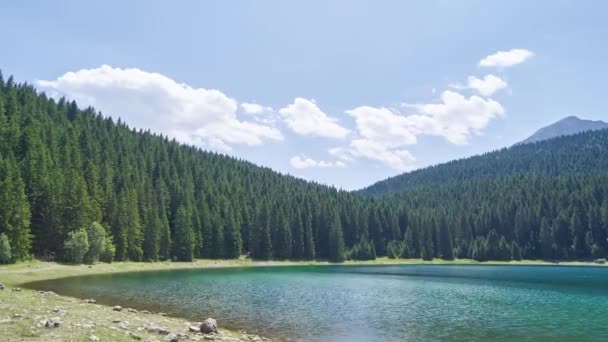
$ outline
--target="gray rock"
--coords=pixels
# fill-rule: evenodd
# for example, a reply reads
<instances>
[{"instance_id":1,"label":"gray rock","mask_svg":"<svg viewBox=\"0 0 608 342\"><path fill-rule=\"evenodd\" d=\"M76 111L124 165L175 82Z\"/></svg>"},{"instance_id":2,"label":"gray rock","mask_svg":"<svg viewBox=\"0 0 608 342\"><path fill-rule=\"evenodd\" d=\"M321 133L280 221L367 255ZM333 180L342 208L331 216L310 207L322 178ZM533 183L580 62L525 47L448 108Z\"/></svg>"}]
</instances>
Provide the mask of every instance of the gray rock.
<instances>
[{"instance_id":1,"label":"gray rock","mask_svg":"<svg viewBox=\"0 0 608 342\"><path fill-rule=\"evenodd\" d=\"M200 328L196 326L189 326L189 332L198 333L200 332Z\"/></svg>"},{"instance_id":2,"label":"gray rock","mask_svg":"<svg viewBox=\"0 0 608 342\"><path fill-rule=\"evenodd\" d=\"M180 339L189 339L189 335L184 333L176 333L177 338Z\"/></svg>"},{"instance_id":3,"label":"gray rock","mask_svg":"<svg viewBox=\"0 0 608 342\"><path fill-rule=\"evenodd\" d=\"M95 335L90 335L89 337L90 341L94 341L95 342L100 340L99 337L98 337Z\"/></svg>"},{"instance_id":4,"label":"gray rock","mask_svg":"<svg viewBox=\"0 0 608 342\"><path fill-rule=\"evenodd\" d=\"M51 291L39 291L40 294L47 295L57 296L57 294L55 292Z\"/></svg>"},{"instance_id":5,"label":"gray rock","mask_svg":"<svg viewBox=\"0 0 608 342\"><path fill-rule=\"evenodd\" d=\"M217 333L217 322L214 318L209 318L205 320L200 324L200 332L206 334Z\"/></svg>"},{"instance_id":6,"label":"gray rock","mask_svg":"<svg viewBox=\"0 0 608 342\"><path fill-rule=\"evenodd\" d=\"M85 299L84 302L94 304L96 303L96 300L94 299Z\"/></svg>"},{"instance_id":7,"label":"gray rock","mask_svg":"<svg viewBox=\"0 0 608 342\"><path fill-rule=\"evenodd\" d=\"M168 342L179 342L178 336L174 333L171 333L167 335L166 340Z\"/></svg>"},{"instance_id":8,"label":"gray rock","mask_svg":"<svg viewBox=\"0 0 608 342\"><path fill-rule=\"evenodd\" d=\"M119 319L114 319L113 318L112 323L118 324L116 323L120 323L123 321Z\"/></svg>"},{"instance_id":9,"label":"gray rock","mask_svg":"<svg viewBox=\"0 0 608 342\"><path fill-rule=\"evenodd\" d=\"M118 305L115 306L111 309L114 311L118 311L118 312L122 311L122 307Z\"/></svg>"},{"instance_id":10,"label":"gray rock","mask_svg":"<svg viewBox=\"0 0 608 342\"><path fill-rule=\"evenodd\" d=\"M140 340L142 339L141 336L135 334L131 332L128 332L128 334L131 338L136 340Z\"/></svg>"},{"instance_id":11,"label":"gray rock","mask_svg":"<svg viewBox=\"0 0 608 342\"><path fill-rule=\"evenodd\" d=\"M4 290L5 288L4 284L0 283L0 290Z\"/></svg>"},{"instance_id":12,"label":"gray rock","mask_svg":"<svg viewBox=\"0 0 608 342\"><path fill-rule=\"evenodd\" d=\"M146 330L151 333L155 333L165 335L169 334L170 332L166 327L156 326L150 326L146 327Z\"/></svg>"},{"instance_id":13,"label":"gray rock","mask_svg":"<svg viewBox=\"0 0 608 342\"><path fill-rule=\"evenodd\" d=\"M127 311L132 313L136 313L139 312L135 309L131 308L127 308Z\"/></svg>"},{"instance_id":14,"label":"gray rock","mask_svg":"<svg viewBox=\"0 0 608 342\"><path fill-rule=\"evenodd\" d=\"M211 335L206 335L202 338L204 338L204 340L215 340L215 336Z\"/></svg>"},{"instance_id":15,"label":"gray rock","mask_svg":"<svg viewBox=\"0 0 608 342\"><path fill-rule=\"evenodd\" d=\"M62 315L65 315L67 313L63 307L59 306L54 308L51 310L55 313L58 313Z\"/></svg>"},{"instance_id":16,"label":"gray rock","mask_svg":"<svg viewBox=\"0 0 608 342\"><path fill-rule=\"evenodd\" d=\"M44 326L47 328L56 328L60 326L61 322L60 318L58 317L53 317L45 321Z\"/></svg>"},{"instance_id":17,"label":"gray rock","mask_svg":"<svg viewBox=\"0 0 608 342\"><path fill-rule=\"evenodd\" d=\"M147 310L142 310L141 313L144 314L150 314L151 312Z\"/></svg>"}]
</instances>

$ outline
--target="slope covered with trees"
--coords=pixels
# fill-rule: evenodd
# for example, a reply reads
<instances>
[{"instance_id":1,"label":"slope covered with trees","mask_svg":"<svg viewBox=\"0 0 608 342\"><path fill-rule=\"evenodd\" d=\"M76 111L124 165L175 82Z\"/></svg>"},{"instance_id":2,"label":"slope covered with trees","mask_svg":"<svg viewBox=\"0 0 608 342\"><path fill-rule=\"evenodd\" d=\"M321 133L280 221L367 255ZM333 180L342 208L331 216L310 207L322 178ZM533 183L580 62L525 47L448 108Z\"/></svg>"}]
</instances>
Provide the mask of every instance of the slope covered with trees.
<instances>
[{"instance_id":1,"label":"slope covered with trees","mask_svg":"<svg viewBox=\"0 0 608 342\"><path fill-rule=\"evenodd\" d=\"M0 77L0 262L5 263L53 253L60 259L76 262L123 260L145 261L164 260L191 260L195 258L236 258L245 254L258 259L373 259L378 256L425 258L521 259L581 259L606 256L608 221L608 131L592 132L504 150L411 173L404 186L391 192L371 190L352 193L305 181L239 160L185 145L147 131L136 131L89 108L83 109L65 99L55 100L37 92L33 87Z\"/></svg>"},{"instance_id":2,"label":"slope covered with trees","mask_svg":"<svg viewBox=\"0 0 608 342\"><path fill-rule=\"evenodd\" d=\"M533 143L518 145L500 150L421 169L395 176L376 183L359 191L365 194L379 196L394 193L424 185L442 184L486 178L502 177L520 173L532 173L545 175L551 177L593 172L600 172L608 170L608 130L599 130L560 137Z\"/></svg>"}]
</instances>

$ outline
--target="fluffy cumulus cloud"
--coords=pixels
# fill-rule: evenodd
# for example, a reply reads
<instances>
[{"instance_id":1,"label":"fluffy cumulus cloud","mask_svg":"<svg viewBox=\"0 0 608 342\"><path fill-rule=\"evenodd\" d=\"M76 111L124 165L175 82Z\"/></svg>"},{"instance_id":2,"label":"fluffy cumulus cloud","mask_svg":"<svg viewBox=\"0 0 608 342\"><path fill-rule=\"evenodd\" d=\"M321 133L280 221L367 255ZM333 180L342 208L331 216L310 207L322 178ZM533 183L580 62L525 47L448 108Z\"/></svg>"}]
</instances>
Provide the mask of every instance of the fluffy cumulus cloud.
<instances>
[{"instance_id":1,"label":"fluffy cumulus cloud","mask_svg":"<svg viewBox=\"0 0 608 342\"><path fill-rule=\"evenodd\" d=\"M490 74L480 79L474 76L469 76L468 81L468 87L477 91L482 95L486 96L490 96L494 94L497 90L503 89L507 87L507 83L501 78L491 74Z\"/></svg>"},{"instance_id":2,"label":"fluffy cumulus cloud","mask_svg":"<svg viewBox=\"0 0 608 342\"><path fill-rule=\"evenodd\" d=\"M343 161L339 161L331 162L321 160L319 161L309 158L305 156L293 156L290 160L290 165L296 169L315 168L321 168L340 167L344 167L347 165Z\"/></svg>"},{"instance_id":3,"label":"fluffy cumulus cloud","mask_svg":"<svg viewBox=\"0 0 608 342\"><path fill-rule=\"evenodd\" d=\"M104 65L94 69L84 69L74 72L69 72L52 81L38 81L37 84L52 94L63 95L75 100L82 105L90 105L113 117L119 117L125 122L133 127L150 129L156 132L162 133L186 143L226 150L237 144L258 145L268 140L275 141L284 140L281 132L272 126L241 120L237 116L238 102L215 89L194 88L188 85L178 83L162 74L148 72L134 68L123 69Z\"/></svg>"},{"instance_id":4,"label":"fluffy cumulus cloud","mask_svg":"<svg viewBox=\"0 0 608 342\"><path fill-rule=\"evenodd\" d=\"M512 49L508 51L499 51L484 58L479 62L479 66L484 67L499 67L501 68L508 67L522 63L533 56L534 54L533 52L525 49Z\"/></svg>"},{"instance_id":5,"label":"fluffy cumulus cloud","mask_svg":"<svg viewBox=\"0 0 608 342\"><path fill-rule=\"evenodd\" d=\"M380 107L361 106L347 111L355 120L358 135L346 146L328 149L329 154L348 163L357 158L364 158L378 161L389 167L399 170L407 170L412 168L416 160L412 154L403 147L416 144L418 135L430 135L442 137L450 143L461 145L468 143L471 136L480 134L490 121L504 113L504 109L501 104L494 100L485 98L475 95L468 97L454 91L446 90L441 94L440 101L434 103L412 104L405 105L411 113L402 113L396 110Z\"/></svg>"},{"instance_id":6,"label":"fluffy cumulus cloud","mask_svg":"<svg viewBox=\"0 0 608 342\"><path fill-rule=\"evenodd\" d=\"M287 125L291 129L299 135L343 139L349 134L349 130L343 127L339 124L337 119L330 117L320 109L314 101L301 98L296 98L293 103L279 110L279 113L282 119Z\"/></svg>"},{"instance_id":7,"label":"fluffy cumulus cloud","mask_svg":"<svg viewBox=\"0 0 608 342\"><path fill-rule=\"evenodd\" d=\"M415 134L423 134L441 136L451 143L460 145L467 144L470 136L479 134L489 123L493 119L504 114L504 109L500 103L492 99L485 99L475 95L468 97L454 91L446 90L441 95L440 102L436 103L409 105L416 112L406 117L412 128Z\"/></svg>"}]
</instances>

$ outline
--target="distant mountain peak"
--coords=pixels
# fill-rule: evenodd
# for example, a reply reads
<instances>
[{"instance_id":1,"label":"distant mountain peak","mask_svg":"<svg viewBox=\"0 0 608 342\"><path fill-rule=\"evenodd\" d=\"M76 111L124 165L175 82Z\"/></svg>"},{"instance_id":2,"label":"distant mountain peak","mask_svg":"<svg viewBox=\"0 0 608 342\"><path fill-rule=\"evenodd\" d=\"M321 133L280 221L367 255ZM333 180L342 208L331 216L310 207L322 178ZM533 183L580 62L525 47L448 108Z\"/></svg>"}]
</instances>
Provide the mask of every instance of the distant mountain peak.
<instances>
[{"instance_id":1,"label":"distant mountain peak","mask_svg":"<svg viewBox=\"0 0 608 342\"><path fill-rule=\"evenodd\" d=\"M587 131L603 129L608 128L608 123L599 120L597 121L582 119L576 116L568 116L550 125L540 129L526 139L516 144L521 144L532 143L557 137L567 135L572 135Z\"/></svg>"}]
</instances>

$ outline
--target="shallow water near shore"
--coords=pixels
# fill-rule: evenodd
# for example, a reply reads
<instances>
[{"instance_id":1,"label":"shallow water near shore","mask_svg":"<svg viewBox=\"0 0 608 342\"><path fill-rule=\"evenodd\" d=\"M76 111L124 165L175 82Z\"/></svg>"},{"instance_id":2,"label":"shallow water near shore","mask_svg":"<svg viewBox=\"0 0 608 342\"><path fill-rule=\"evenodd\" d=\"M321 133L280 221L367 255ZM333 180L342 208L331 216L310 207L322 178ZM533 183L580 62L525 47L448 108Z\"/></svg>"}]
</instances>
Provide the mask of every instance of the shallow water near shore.
<instances>
[{"instance_id":1,"label":"shallow water near shore","mask_svg":"<svg viewBox=\"0 0 608 342\"><path fill-rule=\"evenodd\" d=\"M95 298L98 302L165 312L192 320L214 317L223 326L289 341L484 341L541 340L564 341L608 341L608 269L600 267L546 266L413 265L377 266L295 266L157 271L87 276L44 281L30 284L34 288L52 290L60 294L84 298Z\"/></svg>"}]
</instances>

